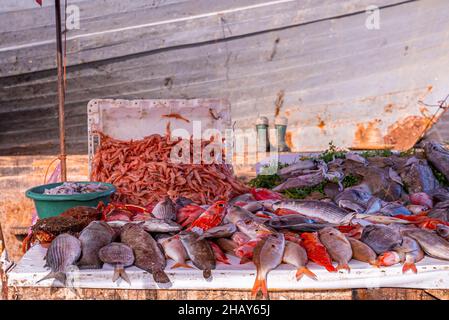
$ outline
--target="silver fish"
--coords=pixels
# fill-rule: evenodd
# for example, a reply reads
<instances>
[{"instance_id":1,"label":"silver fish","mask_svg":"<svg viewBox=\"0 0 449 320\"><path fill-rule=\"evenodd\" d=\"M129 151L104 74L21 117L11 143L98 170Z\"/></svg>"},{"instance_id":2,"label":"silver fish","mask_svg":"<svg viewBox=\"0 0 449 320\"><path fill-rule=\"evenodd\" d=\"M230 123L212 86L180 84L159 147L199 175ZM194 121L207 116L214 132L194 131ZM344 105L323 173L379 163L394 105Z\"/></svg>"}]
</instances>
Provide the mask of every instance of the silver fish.
<instances>
[{"instance_id":1,"label":"silver fish","mask_svg":"<svg viewBox=\"0 0 449 320\"><path fill-rule=\"evenodd\" d=\"M240 220L235 224L238 230L246 235L251 239L256 239L264 235L270 234L274 232L274 230L273 230L262 223L249 219L245 220Z\"/></svg>"},{"instance_id":2,"label":"silver fish","mask_svg":"<svg viewBox=\"0 0 449 320\"><path fill-rule=\"evenodd\" d=\"M347 238L351 245L353 255L352 258L356 260L368 263L372 265L374 265L376 262L377 255L376 254L370 247L361 241L358 240L350 237L347 237Z\"/></svg>"},{"instance_id":3,"label":"silver fish","mask_svg":"<svg viewBox=\"0 0 449 320\"><path fill-rule=\"evenodd\" d=\"M243 208L236 206L231 206L227 211L227 213L224 218L225 221L230 223L235 224L240 220L251 220L264 221L267 219L263 219L256 216L251 212Z\"/></svg>"},{"instance_id":4,"label":"silver fish","mask_svg":"<svg viewBox=\"0 0 449 320\"><path fill-rule=\"evenodd\" d=\"M445 260L449 260L449 242L441 237L437 234L433 232L422 229L416 229L404 230L403 234L410 237L414 239L418 242L425 253L432 257L439 259Z\"/></svg>"},{"instance_id":5,"label":"silver fish","mask_svg":"<svg viewBox=\"0 0 449 320\"><path fill-rule=\"evenodd\" d=\"M65 287L66 283L66 276L67 268L73 265L78 260L81 255L81 242L75 237L71 235L65 233L57 236L51 243L45 257L46 263L43 267L50 267L51 271L50 273L38 281L36 282L38 283L44 280L53 278L61 282Z\"/></svg>"},{"instance_id":6,"label":"silver fish","mask_svg":"<svg viewBox=\"0 0 449 320\"><path fill-rule=\"evenodd\" d=\"M204 233L197 239L200 240L208 238L223 238L230 237L235 233L237 229L236 225L235 225L231 223L227 223L229 224L220 225L216 227L211 228L204 232Z\"/></svg>"},{"instance_id":7,"label":"silver fish","mask_svg":"<svg viewBox=\"0 0 449 320\"><path fill-rule=\"evenodd\" d=\"M79 236L80 241L82 246L82 253L80 261L78 263L79 269L100 269L102 266L102 262L99 257L99 250L103 247L107 245L112 242L115 235L115 231L106 222L100 221L92 221L87 227L83 229Z\"/></svg>"},{"instance_id":8,"label":"silver fish","mask_svg":"<svg viewBox=\"0 0 449 320\"><path fill-rule=\"evenodd\" d=\"M161 201L156 204L152 211L153 216L157 218L157 219L166 220L175 220L176 218L176 209L175 205L169 196L165 196L164 200Z\"/></svg>"},{"instance_id":9,"label":"silver fish","mask_svg":"<svg viewBox=\"0 0 449 320\"><path fill-rule=\"evenodd\" d=\"M273 203L273 209L275 210L281 208L293 210L299 213L312 219L336 224L343 224L349 222L352 217L353 217L353 213L348 213L332 203L313 200L281 200Z\"/></svg>"},{"instance_id":10,"label":"silver fish","mask_svg":"<svg viewBox=\"0 0 449 320\"><path fill-rule=\"evenodd\" d=\"M128 246L122 243L113 242L104 247L100 249L99 253L99 257L101 260L103 262L114 266L114 272L112 280L115 283L120 277L124 280L131 285L131 281L125 271L125 267L131 266L134 262L134 257L133 250Z\"/></svg>"},{"instance_id":11,"label":"silver fish","mask_svg":"<svg viewBox=\"0 0 449 320\"><path fill-rule=\"evenodd\" d=\"M252 201L242 207L243 208L251 212L256 212L264 209L263 205L260 202L256 201Z\"/></svg>"}]
</instances>

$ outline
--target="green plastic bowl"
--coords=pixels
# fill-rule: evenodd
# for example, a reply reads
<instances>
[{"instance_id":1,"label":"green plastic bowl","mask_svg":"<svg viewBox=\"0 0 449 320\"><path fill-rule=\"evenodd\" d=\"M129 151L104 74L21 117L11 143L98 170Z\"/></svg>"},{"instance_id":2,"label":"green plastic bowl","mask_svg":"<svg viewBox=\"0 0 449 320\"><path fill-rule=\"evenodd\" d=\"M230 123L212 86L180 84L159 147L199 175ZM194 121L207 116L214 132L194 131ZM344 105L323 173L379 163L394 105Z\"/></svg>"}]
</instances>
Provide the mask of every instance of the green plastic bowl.
<instances>
[{"instance_id":1,"label":"green plastic bowl","mask_svg":"<svg viewBox=\"0 0 449 320\"><path fill-rule=\"evenodd\" d=\"M64 195L50 195L44 194L45 189L53 188L63 184L60 181L59 183L55 183L37 186L26 191L26 196L34 200L35 207L39 218L46 218L56 216L73 207L80 206L96 207L101 200L105 204L109 203L111 195L117 190L114 185L108 183L100 183L110 188L101 192L95 192L82 194ZM94 183L99 183L101 182L76 182L81 184Z\"/></svg>"}]
</instances>

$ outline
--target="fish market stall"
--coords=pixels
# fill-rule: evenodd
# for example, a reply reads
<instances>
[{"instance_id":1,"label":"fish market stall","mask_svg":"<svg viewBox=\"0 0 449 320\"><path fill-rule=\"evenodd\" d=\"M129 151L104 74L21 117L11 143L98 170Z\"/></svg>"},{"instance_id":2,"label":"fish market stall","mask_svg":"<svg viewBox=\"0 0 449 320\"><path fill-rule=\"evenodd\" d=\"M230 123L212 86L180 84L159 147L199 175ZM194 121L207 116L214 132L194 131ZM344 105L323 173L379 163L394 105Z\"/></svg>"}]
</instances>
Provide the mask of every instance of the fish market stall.
<instances>
[{"instance_id":1,"label":"fish market stall","mask_svg":"<svg viewBox=\"0 0 449 320\"><path fill-rule=\"evenodd\" d=\"M333 299L406 298L415 299L448 298L449 272L449 153L443 144L425 141L408 151L384 150L357 152L337 148L331 144L325 152L312 154L280 152L281 142L274 146L275 154L258 162L254 172L258 175L247 184L235 176L230 164L237 158L227 147L235 145L236 137L224 134L225 145L219 134L231 127L228 102L217 99L193 100L94 100L89 103L89 182L52 184L34 189L34 200L63 199L96 200L88 205L82 202L54 211L37 206L39 218L24 243L27 252L19 262L8 271L8 298L137 298L141 299L206 298L257 298L260 290L262 297L274 299ZM204 153L195 164L195 145L215 156L208 163ZM199 124L214 131L195 140L195 126ZM182 150L188 150L187 162L182 162ZM179 132L183 139L173 138L173 132Z\"/></svg>"}]
</instances>

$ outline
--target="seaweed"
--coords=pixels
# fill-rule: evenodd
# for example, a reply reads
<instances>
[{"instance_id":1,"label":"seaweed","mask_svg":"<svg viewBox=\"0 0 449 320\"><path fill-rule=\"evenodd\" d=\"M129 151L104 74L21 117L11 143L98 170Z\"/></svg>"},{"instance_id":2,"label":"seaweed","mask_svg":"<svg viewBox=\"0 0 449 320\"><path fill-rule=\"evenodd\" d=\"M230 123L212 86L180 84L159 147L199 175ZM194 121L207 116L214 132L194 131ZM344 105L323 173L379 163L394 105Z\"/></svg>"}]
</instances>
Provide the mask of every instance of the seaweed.
<instances>
[{"instance_id":1,"label":"seaweed","mask_svg":"<svg viewBox=\"0 0 449 320\"><path fill-rule=\"evenodd\" d=\"M393 155L393 152L390 150L368 150L360 153L360 155L366 158L375 157L388 157Z\"/></svg>"},{"instance_id":2,"label":"seaweed","mask_svg":"<svg viewBox=\"0 0 449 320\"><path fill-rule=\"evenodd\" d=\"M315 186L311 187L295 188L291 188L280 192L288 198L295 199L303 199L309 195L314 192L320 192L318 193L324 194L324 186L325 186L327 182L323 180L323 182Z\"/></svg>"},{"instance_id":3,"label":"seaweed","mask_svg":"<svg viewBox=\"0 0 449 320\"><path fill-rule=\"evenodd\" d=\"M361 183L361 178L357 176L351 175L353 174L347 174L342 181L342 184L344 188L348 188L359 184Z\"/></svg>"}]
</instances>

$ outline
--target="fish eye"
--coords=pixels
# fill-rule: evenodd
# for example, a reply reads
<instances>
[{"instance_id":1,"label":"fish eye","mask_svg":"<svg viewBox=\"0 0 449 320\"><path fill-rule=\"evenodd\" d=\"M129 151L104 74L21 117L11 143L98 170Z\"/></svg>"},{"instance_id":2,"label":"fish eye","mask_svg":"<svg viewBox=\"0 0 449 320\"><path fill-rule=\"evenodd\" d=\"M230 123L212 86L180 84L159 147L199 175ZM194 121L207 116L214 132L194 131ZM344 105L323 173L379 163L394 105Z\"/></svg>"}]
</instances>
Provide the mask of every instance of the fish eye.
<instances>
[{"instance_id":1,"label":"fish eye","mask_svg":"<svg viewBox=\"0 0 449 320\"><path fill-rule=\"evenodd\" d=\"M219 207L221 208L225 206L224 205L223 203L219 203L218 206Z\"/></svg>"}]
</instances>

